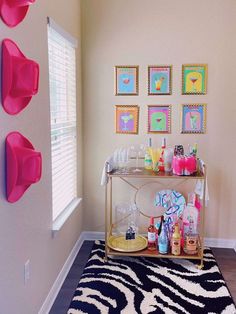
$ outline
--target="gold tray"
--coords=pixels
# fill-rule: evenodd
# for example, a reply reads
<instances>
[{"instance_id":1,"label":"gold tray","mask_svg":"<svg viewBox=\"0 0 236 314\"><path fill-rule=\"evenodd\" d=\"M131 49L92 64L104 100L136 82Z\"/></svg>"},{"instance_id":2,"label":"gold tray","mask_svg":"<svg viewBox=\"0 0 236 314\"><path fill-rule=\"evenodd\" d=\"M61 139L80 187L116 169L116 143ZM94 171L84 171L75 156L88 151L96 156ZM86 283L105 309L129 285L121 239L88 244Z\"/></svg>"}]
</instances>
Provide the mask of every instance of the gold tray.
<instances>
[{"instance_id":1,"label":"gold tray","mask_svg":"<svg viewBox=\"0 0 236 314\"><path fill-rule=\"evenodd\" d=\"M113 235L115 236L110 236L108 240L108 245L111 249L122 252L134 252L142 250L146 248L148 243L147 239L144 237L140 235L137 236L136 239L128 240L125 239L124 235Z\"/></svg>"}]
</instances>

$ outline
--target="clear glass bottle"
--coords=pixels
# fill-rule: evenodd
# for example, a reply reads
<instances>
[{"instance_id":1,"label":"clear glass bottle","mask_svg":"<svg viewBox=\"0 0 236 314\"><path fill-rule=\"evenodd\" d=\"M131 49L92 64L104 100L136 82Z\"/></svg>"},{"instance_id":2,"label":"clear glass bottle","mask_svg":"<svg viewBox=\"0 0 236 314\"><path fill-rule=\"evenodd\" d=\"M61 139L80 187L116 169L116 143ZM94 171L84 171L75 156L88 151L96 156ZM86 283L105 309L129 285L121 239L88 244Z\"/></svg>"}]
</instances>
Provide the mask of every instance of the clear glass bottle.
<instances>
[{"instance_id":1,"label":"clear glass bottle","mask_svg":"<svg viewBox=\"0 0 236 314\"><path fill-rule=\"evenodd\" d=\"M182 218L184 229L183 231L185 236L189 230L190 220L192 220L192 226L191 224L192 231L193 233L197 233L199 218L199 211L196 207L191 205L192 204L188 202L188 203L185 207L183 213Z\"/></svg>"},{"instance_id":2,"label":"clear glass bottle","mask_svg":"<svg viewBox=\"0 0 236 314\"><path fill-rule=\"evenodd\" d=\"M167 254L168 252L169 246L169 242L167 228L163 219L161 226L161 231L158 237L158 250L160 254Z\"/></svg>"},{"instance_id":3,"label":"clear glass bottle","mask_svg":"<svg viewBox=\"0 0 236 314\"><path fill-rule=\"evenodd\" d=\"M151 156L149 152L149 150L152 146L152 142L150 137L148 141L148 146L145 153L144 160L144 165L145 169L150 170L152 170L152 160Z\"/></svg>"},{"instance_id":4,"label":"clear glass bottle","mask_svg":"<svg viewBox=\"0 0 236 314\"><path fill-rule=\"evenodd\" d=\"M192 218L190 218L189 227L189 229L185 236L184 245L184 252L189 255L192 255L197 254L197 250L198 234L194 232L193 227L194 229L194 222Z\"/></svg>"},{"instance_id":5,"label":"clear glass bottle","mask_svg":"<svg viewBox=\"0 0 236 314\"><path fill-rule=\"evenodd\" d=\"M172 170L172 166L173 154L174 152L172 148L166 148L164 151L164 171L166 172L170 172Z\"/></svg>"}]
</instances>

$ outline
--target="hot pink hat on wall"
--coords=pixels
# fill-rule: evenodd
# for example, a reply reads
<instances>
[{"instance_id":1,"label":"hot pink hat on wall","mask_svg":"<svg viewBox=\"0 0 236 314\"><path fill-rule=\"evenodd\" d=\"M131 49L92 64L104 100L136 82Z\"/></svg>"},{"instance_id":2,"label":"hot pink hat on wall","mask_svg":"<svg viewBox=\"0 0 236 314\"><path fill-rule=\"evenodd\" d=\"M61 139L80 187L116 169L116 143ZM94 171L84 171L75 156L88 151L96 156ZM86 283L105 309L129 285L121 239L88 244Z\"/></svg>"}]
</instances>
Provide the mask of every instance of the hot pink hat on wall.
<instances>
[{"instance_id":1,"label":"hot pink hat on wall","mask_svg":"<svg viewBox=\"0 0 236 314\"><path fill-rule=\"evenodd\" d=\"M19 113L22 110L28 105L33 95L34 95L38 92L39 72L39 66L36 62L25 57L18 47L12 40L8 39L4 39L2 43L2 104L6 112L12 115Z\"/></svg>"},{"instance_id":2,"label":"hot pink hat on wall","mask_svg":"<svg viewBox=\"0 0 236 314\"><path fill-rule=\"evenodd\" d=\"M27 13L30 4L34 3L36 1L34 0L0 0L0 14L2 18L6 25L10 26L8 27L13 27L19 24L25 17Z\"/></svg>"},{"instance_id":3,"label":"hot pink hat on wall","mask_svg":"<svg viewBox=\"0 0 236 314\"><path fill-rule=\"evenodd\" d=\"M39 181L41 177L42 167L42 157L40 152L35 151L33 146L28 139L24 137L21 133L17 132L12 132L7 135L6 140L6 188L7 200L12 203L13 203L19 200L27 189L31 186L30 185Z\"/></svg>"}]
</instances>

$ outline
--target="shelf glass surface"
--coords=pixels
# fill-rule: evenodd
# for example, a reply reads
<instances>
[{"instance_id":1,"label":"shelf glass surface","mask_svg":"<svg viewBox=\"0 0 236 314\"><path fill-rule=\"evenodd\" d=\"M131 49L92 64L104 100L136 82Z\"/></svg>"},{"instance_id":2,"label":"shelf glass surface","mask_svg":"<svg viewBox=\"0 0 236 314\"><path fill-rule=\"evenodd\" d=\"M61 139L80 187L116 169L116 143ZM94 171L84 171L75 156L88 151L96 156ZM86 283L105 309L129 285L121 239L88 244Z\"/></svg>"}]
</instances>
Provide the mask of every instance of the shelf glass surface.
<instances>
[{"instance_id":1,"label":"shelf glass surface","mask_svg":"<svg viewBox=\"0 0 236 314\"><path fill-rule=\"evenodd\" d=\"M182 176L175 175L171 172L167 173L167 172L158 171L160 172L155 172L152 170L148 170L144 168L140 167L140 171L136 172L134 171L135 167L131 167L127 169L116 169L111 172L107 173L109 177L121 177L148 178L154 178L179 179L203 179L204 177L203 173L199 172L197 172L194 174L187 176L182 175Z\"/></svg>"}]
</instances>

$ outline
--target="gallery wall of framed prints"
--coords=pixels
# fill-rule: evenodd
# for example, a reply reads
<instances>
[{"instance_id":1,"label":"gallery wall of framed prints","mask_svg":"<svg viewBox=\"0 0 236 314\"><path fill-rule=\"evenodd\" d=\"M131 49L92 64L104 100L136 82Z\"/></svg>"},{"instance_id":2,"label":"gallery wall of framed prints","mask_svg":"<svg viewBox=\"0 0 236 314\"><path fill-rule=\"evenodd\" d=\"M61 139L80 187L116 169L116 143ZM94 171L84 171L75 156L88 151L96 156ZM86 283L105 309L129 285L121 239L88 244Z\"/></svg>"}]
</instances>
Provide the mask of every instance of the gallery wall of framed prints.
<instances>
[{"instance_id":1,"label":"gallery wall of framed prints","mask_svg":"<svg viewBox=\"0 0 236 314\"><path fill-rule=\"evenodd\" d=\"M206 117L207 103L198 103L194 97L207 94L208 67L207 64L192 64L182 64L182 78L180 94L184 101L179 104L172 103L167 105L157 101L153 104L146 104L147 129L147 133L157 133L155 134L171 133L172 115L172 110L179 110L180 124L180 134L202 134L206 133ZM118 65L114 67L115 78L114 79L114 92L115 96L136 96L135 101L130 102L130 97L127 103L115 105L115 132L119 134L138 134L139 130L139 121L144 118L140 116L140 108L138 104L137 97L139 93L140 74L138 65ZM149 96L165 96L170 97L172 94L172 86L173 82L172 77L174 69L172 65L149 65L147 68L147 80L146 84L147 88L146 95ZM193 102L189 102L185 105L184 96L193 96Z\"/></svg>"}]
</instances>

